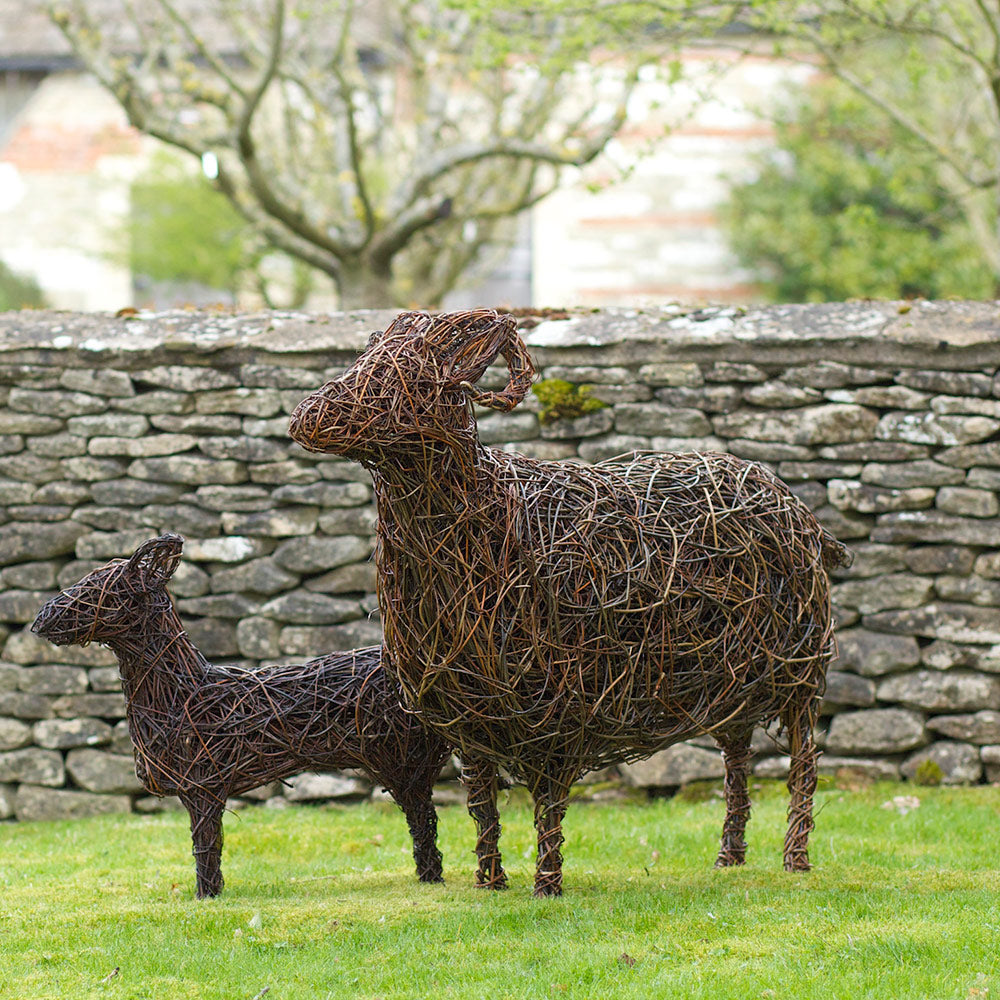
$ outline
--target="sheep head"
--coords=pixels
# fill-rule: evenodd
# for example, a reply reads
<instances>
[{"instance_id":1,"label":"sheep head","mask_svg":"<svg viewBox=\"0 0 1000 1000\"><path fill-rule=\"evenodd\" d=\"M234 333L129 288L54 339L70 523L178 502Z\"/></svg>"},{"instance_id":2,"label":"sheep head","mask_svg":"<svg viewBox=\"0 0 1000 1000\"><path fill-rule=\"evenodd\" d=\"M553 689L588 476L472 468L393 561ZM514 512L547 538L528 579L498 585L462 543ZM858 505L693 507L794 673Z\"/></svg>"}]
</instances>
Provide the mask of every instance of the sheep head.
<instances>
[{"instance_id":1,"label":"sheep head","mask_svg":"<svg viewBox=\"0 0 1000 1000\"><path fill-rule=\"evenodd\" d=\"M518 335L514 317L486 309L441 314L403 313L383 332L373 334L366 349L350 369L303 400L291 415L290 436L308 450L342 455L364 462L376 462L381 455L426 449L429 443L453 444L476 436L471 402L504 411L514 408L527 394L534 372L526 347ZM498 355L504 356L510 371L510 381L502 392L480 392L474 385Z\"/></svg>"},{"instance_id":2,"label":"sheep head","mask_svg":"<svg viewBox=\"0 0 1000 1000\"><path fill-rule=\"evenodd\" d=\"M93 571L46 603L31 626L31 630L57 645L86 645L93 641L106 642L131 631L152 612L169 606L170 600L164 587L177 568L184 539L177 534L165 534L142 543L129 559L115 559Z\"/></svg>"}]
</instances>

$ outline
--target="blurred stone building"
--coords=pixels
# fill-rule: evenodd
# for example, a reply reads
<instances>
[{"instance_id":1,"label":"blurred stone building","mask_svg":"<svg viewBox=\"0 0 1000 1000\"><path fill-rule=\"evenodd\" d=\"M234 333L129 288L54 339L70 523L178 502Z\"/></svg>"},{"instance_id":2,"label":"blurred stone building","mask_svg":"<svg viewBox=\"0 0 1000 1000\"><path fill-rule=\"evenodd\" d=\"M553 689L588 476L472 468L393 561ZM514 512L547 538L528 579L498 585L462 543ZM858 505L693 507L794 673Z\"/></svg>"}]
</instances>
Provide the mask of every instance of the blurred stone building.
<instances>
[{"instance_id":1,"label":"blurred stone building","mask_svg":"<svg viewBox=\"0 0 1000 1000\"><path fill-rule=\"evenodd\" d=\"M683 80L670 86L651 72L635 89L625 127L600 158L583 170L566 171L560 188L519 222L517 243L486 280L455 291L446 302L454 307L483 302L517 305L636 305L673 300L726 302L752 300L756 292L728 250L715 211L727 192L728 178L745 176L751 154L769 143L772 133L765 113L793 83L808 78L809 68L762 57L739 58L722 50L693 49L683 54ZM10 0L0 7L0 260L16 273L36 280L52 307L81 310L112 310L146 302L129 271L122 232L130 210L130 187L157 144L130 129L118 104L87 74L79 70L63 37L47 18L43 0Z\"/></svg>"}]
</instances>

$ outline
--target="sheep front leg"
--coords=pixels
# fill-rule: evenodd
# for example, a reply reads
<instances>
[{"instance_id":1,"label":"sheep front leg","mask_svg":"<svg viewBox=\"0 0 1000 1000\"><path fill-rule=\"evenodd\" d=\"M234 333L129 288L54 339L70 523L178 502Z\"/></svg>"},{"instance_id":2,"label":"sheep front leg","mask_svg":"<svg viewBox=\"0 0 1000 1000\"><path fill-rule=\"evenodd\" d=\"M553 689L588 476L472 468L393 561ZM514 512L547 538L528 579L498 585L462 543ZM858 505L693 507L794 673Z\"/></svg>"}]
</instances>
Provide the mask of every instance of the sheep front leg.
<instances>
[{"instance_id":1,"label":"sheep front leg","mask_svg":"<svg viewBox=\"0 0 1000 1000\"><path fill-rule=\"evenodd\" d=\"M198 898L213 897L222 892L224 882L221 870L221 858L223 843L222 817L225 806L225 798L221 794L217 797L200 796L180 797L189 814L192 834L192 850L196 865L196 886Z\"/></svg>"},{"instance_id":2,"label":"sheep front leg","mask_svg":"<svg viewBox=\"0 0 1000 1000\"><path fill-rule=\"evenodd\" d=\"M812 696L806 704L792 706L782 717L788 736L790 756L790 766L787 784L790 795L788 811L788 824L784 845L784 868L788 871L808 871L811 867L808 855L808 837L814 826L812 813L813 799L817 784L817 752L813 738L813 731L818 711L818 699Z\"/></svg>"},{"instance_id":3,"label":"sheep front leg","mask_svg":"<svg viewBox=\"0 0 1000 1000\"><path fill-rule=\"evenodd\" d=\"M501 826L497 803L498 792L500 785L495 765L483 759L463 759L462 770L462 781L467 791L467 808L476 826L477 836L475 851L477 858L476 882L478 887L495 890L507 889L507 878L503 869L499 843Z\"/></svg>"},{"instance_id":4,"label":"sheep front leg","mask_svg":"<svg viewBox=\"0 0 1000 1000\"><path fill-rule=\"evenodd\" d=\"M406 791L388 789L404 812L413 844L413 855L418 879L423 882L443 882L442 856L437 846L437 815L432 800L433 777L424 781L416 782Z\"/></svg>"},{"instance_id":5,"label":"sheep front leg","mask_svg":"<svg viewBox=\"0 0 1000 1000\"><path fill-rule=\"evenodd\" d=\"M724 785L726 812L720 849L714 867L724 867L744 864L746 852L745 829L751 810L751 804L748 792L748 778L751 756L751 731L720 742L725 764L725 781Z\"/></svg>"}]
</instances>

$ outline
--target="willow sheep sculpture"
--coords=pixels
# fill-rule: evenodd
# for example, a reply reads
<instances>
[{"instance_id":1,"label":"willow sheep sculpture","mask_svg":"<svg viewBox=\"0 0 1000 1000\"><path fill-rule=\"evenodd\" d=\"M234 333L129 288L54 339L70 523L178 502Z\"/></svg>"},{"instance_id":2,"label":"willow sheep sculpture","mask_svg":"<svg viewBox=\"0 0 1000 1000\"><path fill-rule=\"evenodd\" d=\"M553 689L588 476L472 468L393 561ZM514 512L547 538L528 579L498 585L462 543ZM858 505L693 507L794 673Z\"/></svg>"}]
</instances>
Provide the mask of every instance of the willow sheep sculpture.
<instances>
[{"instance_id":1,"label":"willow sheep sculpture","mask_svg":"<svg viewBox=\"0 0 1000 1000\"><path fill-rule=\"evenodd\" d=\"M371 470L377 502L377 584L384 625L383 663L399 682L403 699L470 761L494 761L527 785L534 799L538 847L534 894L560 894L562 825L571 784L587 770L642 757L692 736L710 734L724 750L727 808L717 865L743 863L751 731L779 720L790 748L788 827L784 845L784 868L805 871L817 769L813 731L833 644L827 569L847 559L847 551L764 466L721 454L636 454L588 466L571 462L538 461L481 445L472 403L508 412L528 393L534 370L513 318L488 309L443 314L403 313L383 332L375 334L350 370L301 401L291 417L290 435L308 450L346 455ZM510 381L501 392L478 391L474 384L499 354L507 363Z\"/></svg>"},{"instance_id":2,"label":"willow sheep sculpture","mask_svg":"<svg viewBox=\"0 0 1000 1000\"><path fill-rule=\"evenodd\" d=\"M111 648L118 660L126 704L126 714L140 783L154 796L178 795L190 816L198 898L221 893L222 816L228 797L306 771L326 772L344 768L360 768L386 788L404 812L413 841L413 854L420 881L442 881L442 858L436 844L437 817L431 798L432 786L450 752L448 744L402 709L395 684L381 666L380 646L333 653L300 665L251 669L210 664L186 636L166 587L178 564L184 539L172 533L145 541L130 558L111 560L44 604L31 629L57 645L100 643Z\"/></svg>"}]
</instances>

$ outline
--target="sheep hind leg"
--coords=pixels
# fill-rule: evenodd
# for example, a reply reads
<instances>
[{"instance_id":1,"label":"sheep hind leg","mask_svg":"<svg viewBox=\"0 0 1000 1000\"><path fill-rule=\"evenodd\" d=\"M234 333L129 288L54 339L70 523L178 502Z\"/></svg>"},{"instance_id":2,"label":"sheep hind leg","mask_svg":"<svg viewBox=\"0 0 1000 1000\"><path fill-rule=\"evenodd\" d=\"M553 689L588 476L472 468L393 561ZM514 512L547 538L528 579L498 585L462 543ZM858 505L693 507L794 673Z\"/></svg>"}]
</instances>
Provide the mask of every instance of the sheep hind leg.
<instances>
[{"instance_id":1,"label":"sheep hind leg","mask_svg":"<svg viewBox=\"0 0 1000 1000\"><path fill-rule=\"evenodd\" d=\"M477 833L475 852L477 857L476 885L480 888L495 890L507 889L507 876L503 869L499 843L501 826L497 803L500 782L495 765L488 761L463 759L462 781L467 791L467 809L475 824Z\"/></svg>"},{"instance_id":2,"label":"sheep hind leg","mask_svg":"<svg viewBox=\"0 0 1000 1000\"><path fill-rule=\"evenodd\" d=\"M568 804L569 789L572 783L572 779L565 782L545 781L542 789L536 788L533 793L535 804L534 813L538 844L535 880L533 893L534 897L557 896L562 894L562 860L561 847L563 842L562 823Z\"/></svg>"},{"instance_id":3,"label":"sheep hind leg","mask_svg":"<svg viewBox=\"0 0 1000 1000\"><path fill-rule=\"evenodd\" d=\"M190 797L181 796L181 801L189 813L192 838L192 850L196 866L196 890L198 898L214 897L222 891L224 884L221 868L223 837L222 817L226 803L220 793L219 798L206 796Z\"/></svg>"},{"instance_id":4,"label":"sheep hind leg","mask_svg":"<svg viewBox=\"0 0 1000 1000\"><path fill-rule=\"evenodd\" d=\"M413 846L413 855L418 881L432 883L443 883L442 856L437 845L437 815L432 799L433 780L437 775L437 768L434 773L423 780L412 782L406 790L386 787L405 815Z\"/></svg>"},{"instance_id":5,"label":"sheep hind leg","mask_svg":"<svg viewBox=\"0 0 1000 1000\"><path fill-rule=\"evenodd\" d=\"M817 750L812 736L818 712L818 699L811 696L807 702L790 705L782 717L789 744L790 764L787 786L789 791L788 824L784 844L784 868L788 871L808 871L811 867L808 855L808 839L813 827L813 801L817 783Z\"/></svg>"},{"instance_id":6,"label":"sheep hind leg","mask_svg":"<svg viewBox=\"0 0 1000 1000\"><path fill-rule=\"evenodd\" d=\"M726 811L720 848L714 867L725 867L745 864L746 851L745 828L752 809L748 791L748 776L752 753L750 748L751 732L747 732L724 742L720 740L725 766L725 780L724 787Z\"/></svg>"}]
</instances>

